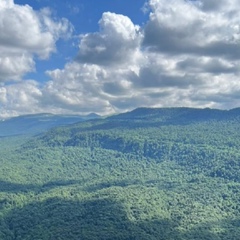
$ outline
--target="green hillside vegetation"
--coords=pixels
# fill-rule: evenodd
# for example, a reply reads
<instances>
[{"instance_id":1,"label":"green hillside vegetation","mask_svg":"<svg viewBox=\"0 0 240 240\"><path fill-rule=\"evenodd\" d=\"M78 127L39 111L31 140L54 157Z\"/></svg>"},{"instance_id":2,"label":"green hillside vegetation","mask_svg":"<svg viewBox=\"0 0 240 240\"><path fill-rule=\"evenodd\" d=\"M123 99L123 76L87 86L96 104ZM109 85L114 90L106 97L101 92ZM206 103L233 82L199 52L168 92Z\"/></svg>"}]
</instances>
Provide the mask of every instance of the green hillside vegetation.
<instances>
[{"instance_id":1,"label":"green hillside vegetation","mask_svg":"<svg viewBox=\"0 0 240 240\"><path fill-rule=\"evenodd\" d=\"M239 239L240 233L240 122L240 109L235 109L228 111L208 109L175 108L160 109L140 108L128 113L118 115L103 119L97 119L57 128L33 137L20 137L2 138L0 143L0 238L5 240L92 239L109 240L107 239L180 240L189 239L193 240L208 239L220 240Z\"/></svg>"}]
</instances>

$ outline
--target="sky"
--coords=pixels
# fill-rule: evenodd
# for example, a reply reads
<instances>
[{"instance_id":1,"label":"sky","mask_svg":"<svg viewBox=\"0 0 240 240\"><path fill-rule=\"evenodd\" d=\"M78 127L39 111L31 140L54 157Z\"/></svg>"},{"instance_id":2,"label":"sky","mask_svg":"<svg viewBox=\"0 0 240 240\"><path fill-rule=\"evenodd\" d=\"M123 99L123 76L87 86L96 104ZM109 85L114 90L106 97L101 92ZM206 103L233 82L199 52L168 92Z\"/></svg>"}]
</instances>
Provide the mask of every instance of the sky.
<instances>
[{"instance_id":1,"label":"sky","mask_svg":"<svg viewBox=\"0 0 240 240\"><path fill-rule=\"evenodd\" d=\"M240 89L240 6L238 0L79 0L0 0L0 118L4 118L26 114L44 113L65 114L88 114L93 112L103 115L107 115L131 110L138 107L187 107L228 109L239 107Z\"/></svg>"}]
</instances>

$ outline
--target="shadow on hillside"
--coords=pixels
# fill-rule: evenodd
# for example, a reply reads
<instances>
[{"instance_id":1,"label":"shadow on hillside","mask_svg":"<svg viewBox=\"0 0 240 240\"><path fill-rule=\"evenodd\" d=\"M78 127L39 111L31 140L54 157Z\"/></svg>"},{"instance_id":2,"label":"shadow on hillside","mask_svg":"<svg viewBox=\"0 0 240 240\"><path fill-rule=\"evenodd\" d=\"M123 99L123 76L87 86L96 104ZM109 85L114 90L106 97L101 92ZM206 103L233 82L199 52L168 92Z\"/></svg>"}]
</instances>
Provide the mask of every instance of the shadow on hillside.
<instances>
[{"instance_id":1,"label":"shadow on hillside","mask_svg":"<svg viewBox=\"0 0 240 240\"><path fill-rule=\"evenodd\" d=\"M95 192L101 190L102 190L113 187L126 187L132 185L137 185L142 184L140 180L134 179L136 180L132 179L134 180L119 180L104 182L102 182L98 184L90 185L84 188L86 190L84 191L90 192L88 193Z\"/></svg>"},{"instance_id":2,"label":"shadow on hillside","mask_svg":"<svg viewBox=\"0 0 240 240\"><path fill-rule=\"evenodd\" d=\"M60 181L54 181L48 182L42 185L27 184L23 184L13 183L1 180L0 181L0 192L8 192L17 193L22 192L35 191L40 192L38 191L44 192L57 187L68 186L81 183L79 181L71 180L67 181L63 181L59 180Z\"/></svg>"},{"instance_id":3,"label":"shadow on hillside","mask_svg":"<svg viewBox=\"0 0 240 240\"><path fill-rule=\"evenodd\" d=\"M115 202L109 199L97 199L84 202L72 201L68 201L58 198L54 198L41 202L36 202L22 208L15 209L5 217L4 222L7 227L2 233L3 234L3 239L28 239L35 240L39 239L44 240L54 239L85 240L93 240L97 239L101 240L120 239L134 239L138 240L149 239L169 239L167 234L171 234L176 239L180 239L176 230L175 229L175 223L169 221L164 219L151 222L132 223L128 219L122 205ZM1 226L2 230L5 226Z\"/></svg>"},{"instance_id":4,"label":"shadow on hillside","mask_svg":"<svg viewBox=\"0 0 240 240\"><path fill-rule=\"evenodd\" d=\"M187 232L180 232L178 228L178 221L166 219L159 219L144 221L129 221L128 217L123 205L111 199L106 198L89 200L83 202L77 201L64 200L59 198L51 198L41 202L34 202L22 208L16 208L7 214L0 223L0 239L19 239L24 240L28 239L35 240L39 239L44 240L55 240L59 239L78 240L118 240L122 239L131 240L184 240L188 239L195 240L203 240L234 239L238 239L239 235L236 235L236 229L232 227L238 225L240 221L228 221L217 223L203 224L192 229ZM214 234L213 227L223 225L222 231Z\"/></svg>"},{"instance_id":5,"label":"shadow on hillside","mask_svg":"<svg viewBox=\"0 0 240 240\"><path fill-rule=\"evenodd\" d=\"M28 191L36 188L37 186L30 184L25 184L27 185L23 184L13 183L1 180L0 181L0 192L13 192L15 193L19 192Z\"/></svg>"},{"instance_id":6,"label":"shadow on hillside","mask_svg":"<svg viewBox=\"0 0 240 240\"><path fill-rule=\"evenodd\" d=\"M225 219L214 222L205 222L201 224L199 224L191 229L191 231L187 232L184 239L205 240L238 240L240 235L240 218L238 219Z\"/></svg>"}]
</instances>

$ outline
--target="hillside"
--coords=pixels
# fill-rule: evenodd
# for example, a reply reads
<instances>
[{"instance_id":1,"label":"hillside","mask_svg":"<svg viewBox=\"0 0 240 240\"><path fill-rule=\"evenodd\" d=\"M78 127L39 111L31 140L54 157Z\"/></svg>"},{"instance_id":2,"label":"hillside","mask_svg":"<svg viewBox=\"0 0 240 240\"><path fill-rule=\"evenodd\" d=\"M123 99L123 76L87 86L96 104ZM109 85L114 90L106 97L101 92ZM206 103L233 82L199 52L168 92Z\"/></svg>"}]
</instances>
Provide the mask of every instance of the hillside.
<instances>
[{"instance_id":1,"label":"hillside","mask_svg":"<svg viewBox=\"0 0 240 240\"><path fill-rule=\"evenodd\" d=\"M31 138L5 138L1 140L0 149L0 178L0 239L44 239L97 239L104 240L108 239L177 240L237 239L240 235L240 154L239 150L240 140L240 109L227 110L179 108L150 109L140 108L135 110L103 119L95 119L55 128Z\"/></svg>"}]
</instances>

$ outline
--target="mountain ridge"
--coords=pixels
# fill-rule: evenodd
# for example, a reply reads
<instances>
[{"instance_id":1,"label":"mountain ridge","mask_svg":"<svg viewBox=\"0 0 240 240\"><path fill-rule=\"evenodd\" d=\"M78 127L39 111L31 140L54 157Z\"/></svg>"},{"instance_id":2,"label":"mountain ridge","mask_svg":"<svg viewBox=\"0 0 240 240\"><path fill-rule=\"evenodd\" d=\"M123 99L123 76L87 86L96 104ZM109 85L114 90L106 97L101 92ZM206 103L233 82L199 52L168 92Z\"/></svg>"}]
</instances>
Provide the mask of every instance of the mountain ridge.
<instances>
[{"instance_id":1,"label":"mountain ridge","mask_svg":"<svg viewBox=\"0 0 240 240\"><path fill-rule=\"evenodd\" d=\"M203 142L200 144L206 144L206 141L212 144L213 138L210 133L216 136L217 139L229 133L236 135L238 131L240 115L240 110L234 110L198 109L188 108L139 108L132 111L100 119L93 119L88 121L75 123L67 126L55 128L43 134L37 139L45 145L58 146L78 146L101 147L109 149L119 150L123 152L139 151L144 152L143 147L144 143L151 142L151 144L160 139L162 143L164 140L169 141L168 136L178 142L184 142L186 138L191 143L191 134L193 134L193 141L198 141ZM236 145L233 142L229 143L226 139L225 145ZM177 137L175 131L179 133L183 137ZM208 136L206 140L204 134Z\"/></svg>"},{"instance_id":2,"label":"mountain ridge","mask_svg":"<svg viewBox=\"0 0 240 240\"><path fill-rule=\"evenodd\" d=\"M218 118L225 116L225 118L240 115L240 108L236 108L228 110L209 108L200 108L180 107L160 108L154 108L140 107L128 112L115 115L111 117L109 117L113 119L116 118L120 119L121 118L127 118L128 116L135 117L139 117L143 116L152 118L153 117L164 115L170 117L170 116L177 117L182 116L186 117L190 117L190 114L195 114L195 117L201 117L201 120L203 117L210 118L215 118L220 117ZM202 116L200 114L206 114ZM207 114L211 114L208 117Z\"/></svg>"},{"instance_id":3,"label":"mountain ridge","mask_svg":"<svg viewBox=\"0 0 240 240\"><path fill-rule=\"evenodd\" d=\"M184 125L197 122L216 121L235 121L240 119L240 108L236 108L228 110L205 108L176 107L164 108L155 108L141 107L130 111L106 117L103 117L94 113L86 115L57 114L45 113L23 115L7 119L0 121L0 136L9 136L25 134L35 134L47 131L54 127L67 126L73 124L76 128L78 124L81 129L81 122L90 121L87 125L91 124L93 129L106 129L118 127L126 128L137 127L143 127L153 123L154 126L165 125Z\"/></svg>"}]
</instances>

